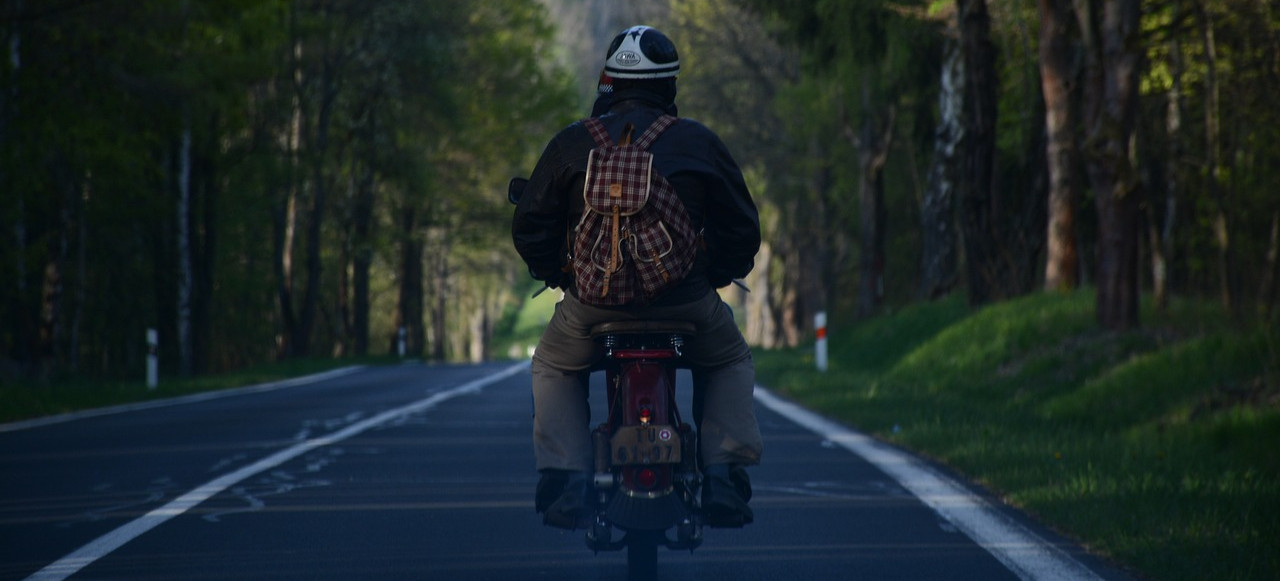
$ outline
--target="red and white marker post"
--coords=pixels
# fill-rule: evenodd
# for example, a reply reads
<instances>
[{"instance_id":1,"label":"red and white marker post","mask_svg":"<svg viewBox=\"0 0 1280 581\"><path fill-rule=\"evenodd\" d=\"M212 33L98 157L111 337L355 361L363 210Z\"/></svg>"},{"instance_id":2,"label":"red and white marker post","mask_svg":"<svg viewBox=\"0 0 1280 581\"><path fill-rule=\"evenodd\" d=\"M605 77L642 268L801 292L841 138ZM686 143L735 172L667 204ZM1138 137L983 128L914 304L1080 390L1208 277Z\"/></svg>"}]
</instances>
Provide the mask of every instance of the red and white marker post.
<instances>
[{"instance_id":1,"label":"red and white marker post","mask_svg":"<svg viewBox=\"0 0 1280 581\"><path fill-rule=\"evenodd\" d=\"M815 316L816 339L815 346L815 358L817 369L822 372L826 372L828 365L827 328L827 314L824 312L817 312Z\"/></svg>"}]
</instances>

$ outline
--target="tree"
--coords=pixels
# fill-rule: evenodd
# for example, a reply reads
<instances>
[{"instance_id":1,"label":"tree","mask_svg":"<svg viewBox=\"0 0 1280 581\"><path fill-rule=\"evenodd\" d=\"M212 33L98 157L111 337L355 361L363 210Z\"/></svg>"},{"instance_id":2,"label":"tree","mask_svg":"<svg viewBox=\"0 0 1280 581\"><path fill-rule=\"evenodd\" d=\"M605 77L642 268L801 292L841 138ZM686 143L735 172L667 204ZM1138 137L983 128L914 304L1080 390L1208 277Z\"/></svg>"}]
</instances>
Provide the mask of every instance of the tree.
<instances>
[{"instance_id":1,"label":"tree","mask_svg":"<svg viewBox=\"0 0 1280 581\"><path fill-rule=\"evenodd\" d=\"M961 177L960 155L965 133L962 118L965 99L965 81L964 64L958 42L958 24L953 16L946 19L949 24L944 42L938 101L938 122L935 130L933 152L928 171L926 188L921 203L921 225L922 251L920 297L931 300L947 295L957 283L958 245L955 218L955 188Z\"/></svg>"},{"instance_id":2,"label":"tree","mask_svg":"<svg viewBox=\"0 0 1280 581\"><path fill-rule=\"evenodd\" d=\"M1138 85L1142 56L1138 49L1140 6L1139 0L1074 0L1085 58L1083 119L1085 130L1084 156L1098 214L1097 316L1100 324L1109 330L1124 330L1138 326L1138 214L1141 191L1138 173L1133 166L1130 147L1137 117Z\"/></svg>"},{"instance_id":3,"label":"tree","mask_svg":"<svg viewBox=\"0 0 1280 581\"><path fill-rule=\"evenodd\" d=\"M964 88L965 102L960 119L963 130L961 161L963 177L957 190L962 238L964 242L969 301L971 305L982 305L999 296L1000 283L996 229L1000 223L998 197L994 189L997 115L998 108L996 91L999 86L996 70L996 53L990 37L990 21L986 0L956 0L956 14L959 24L960 50L964 64Z\"/></svg>"},{"instance_id":4,"label":"tree","mask_svg":"<svg viewBox=\"0 0 1280 581\"><path fill-rule=\"evenodd\" d=\"M1077 176L1078 159L1077 138L1077 97L1071 89L1080 85L1074 59L1076 49L1071 0L1038 0L1041 21L1039 40L1040 70L1043 94L1046 106L1047 162L1049 180L1047 249L1044 284L1046 290L1074 290L1079 284L1079 260L1076 236L1075 211L1080 197Z\"/></svg>"}]
</instances>

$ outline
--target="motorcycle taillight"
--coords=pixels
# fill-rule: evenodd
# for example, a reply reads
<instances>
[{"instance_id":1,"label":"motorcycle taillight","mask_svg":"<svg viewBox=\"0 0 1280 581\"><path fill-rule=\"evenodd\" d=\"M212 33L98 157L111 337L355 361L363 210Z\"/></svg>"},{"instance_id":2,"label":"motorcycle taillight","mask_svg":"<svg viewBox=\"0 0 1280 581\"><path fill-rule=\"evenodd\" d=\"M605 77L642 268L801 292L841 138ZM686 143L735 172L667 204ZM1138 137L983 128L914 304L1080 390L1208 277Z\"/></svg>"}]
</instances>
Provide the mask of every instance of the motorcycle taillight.
<instances>
[{"instance_id":1,"label":"motorcycle taillight","mask_svg":"<svg viewBox=\"0 0 1280 581\"><path fill-rule=\"evenodd\" d=\"M639 487L647 490L651 490L657 485L658 479L658 475L656 471L650 468L643 468L636 471L635 478L635 484Z\"/></svg>"}]
</instances>

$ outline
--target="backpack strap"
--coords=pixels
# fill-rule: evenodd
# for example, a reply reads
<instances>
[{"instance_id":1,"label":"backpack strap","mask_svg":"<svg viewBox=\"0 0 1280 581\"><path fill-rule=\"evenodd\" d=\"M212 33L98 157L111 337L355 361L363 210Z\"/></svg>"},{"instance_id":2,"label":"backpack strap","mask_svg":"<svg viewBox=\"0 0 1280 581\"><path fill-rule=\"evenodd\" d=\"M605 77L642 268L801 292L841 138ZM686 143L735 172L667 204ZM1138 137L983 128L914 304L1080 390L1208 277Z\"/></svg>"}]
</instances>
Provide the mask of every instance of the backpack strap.
<instances>
[{"instance_id":1,"label":"backpack strap","mask_svg":"<svg viewBox=\"0 0 1280 581\"><path fill-rule=\"evenodd\" d=\"M587 118L582 121L596 142L598 146L606 147L612 144L608 133L604 126L596 117Z\"/></svg>"},{"instance_id":2,"label":"backpack strap","mask_svg":"<svg viewBox=\"0 0 1280 581\"><path fill-rule=\"evenodd\" d=\"M671 115L664 114L654 121L638 139L633 144L642 150L647 150L650 146L662 133L676 122L677 118Z\"/></svg>"}]
</instances>

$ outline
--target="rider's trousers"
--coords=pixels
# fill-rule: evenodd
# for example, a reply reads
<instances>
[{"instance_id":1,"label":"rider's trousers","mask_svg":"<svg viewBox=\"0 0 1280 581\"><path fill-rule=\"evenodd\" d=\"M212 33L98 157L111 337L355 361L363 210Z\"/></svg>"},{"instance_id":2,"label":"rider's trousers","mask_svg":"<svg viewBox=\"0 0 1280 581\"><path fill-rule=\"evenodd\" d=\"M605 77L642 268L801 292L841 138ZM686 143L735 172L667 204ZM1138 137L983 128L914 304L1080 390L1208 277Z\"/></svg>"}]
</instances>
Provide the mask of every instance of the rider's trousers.
<instances>
[{"instance_id":1,"label":"rider's trousers","mask_svg":"<svg viewBox=\"0 0 1280 581\"><path fill-rule=\"evenodd\" d=\"M587 375L602 355L599 348L589 336L589 329L597 323L620 320L680 320L694 322L698 332L685 344L683 365L693 369L695 413L700 412L700 451L704 464L720 463L750 465L758 463L764 447L754 411L754 366L750 350L733 320L731 309L712 291L702 299L683 305L622 310L602 309L583 304L569 294L558 304L533 355L534 445L537 469L593 470L587 383Z\"/></svg>"}]
</instances>

